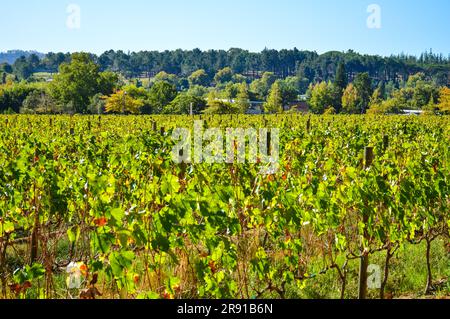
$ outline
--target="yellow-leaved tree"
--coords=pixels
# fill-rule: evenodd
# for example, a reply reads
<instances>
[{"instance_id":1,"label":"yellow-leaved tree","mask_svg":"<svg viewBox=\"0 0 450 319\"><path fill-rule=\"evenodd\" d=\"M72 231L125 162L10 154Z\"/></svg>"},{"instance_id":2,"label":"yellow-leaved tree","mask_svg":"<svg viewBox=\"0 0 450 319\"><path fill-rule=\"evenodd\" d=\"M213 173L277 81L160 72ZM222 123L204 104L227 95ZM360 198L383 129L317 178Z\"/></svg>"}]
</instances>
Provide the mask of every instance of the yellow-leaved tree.
<instances>
[{"instance_id":1,"label":"yellow-leaved tree","mask_svg":"<svg viewBox=\"0 0 450 319\"><path fill-rule=\"evenodd\" d=\"M271 114L278 113L282 113L283 111L283 95L281 86L280 81L276 81L272 86L269 93L266 103L264 103L264 111Z\"/></svg>"},{"instance_id":2,"label":"yellow-leaved tree","mask_svg":"<svg viewBox=\"0 0 450 319\"><path fill-rule=\"evenodd\" d=\"M441 112L450 112L450 88L446 87L443 87L440 92L440 95L438 107Z\"/></svg>"},{"instance_id":3,"label":"yellow-leaved tree","mask_svg":"<svg viewBox=\"0 0 450 319\"><path fill-rule=\"evenodd\" d=\"M129 94L133 92L130 92L123 90L118 90L113 94L109 96L104 98L106 102L105 109L107 113L124 113L139 114L142 106L144 106L144 102L142 99L136 98L134 94Z\"/></svg>"},{"instance_id":4,"label":"yellow-leaved tree","mask_svg":"<svg viewBox=\"0 0 450 319\"><path fill-rule=\"evenodd\" d=\"M353 83L350 83L344 91L342 97L342 108L345 113L352 114L357 114L361 112L359 106L361 102L360 96L358 95L358 91L356 87L355 87Z\"/></svg>"}]
</instances>

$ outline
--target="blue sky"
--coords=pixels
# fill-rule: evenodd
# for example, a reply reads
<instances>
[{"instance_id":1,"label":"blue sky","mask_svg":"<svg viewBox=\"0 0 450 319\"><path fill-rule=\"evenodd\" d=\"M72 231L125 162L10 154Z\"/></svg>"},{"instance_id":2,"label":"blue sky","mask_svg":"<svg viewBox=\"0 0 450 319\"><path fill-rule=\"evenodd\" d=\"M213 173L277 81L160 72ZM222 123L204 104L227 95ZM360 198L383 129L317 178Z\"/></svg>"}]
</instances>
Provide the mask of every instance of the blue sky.
<instances>
[{"instance_id":1,"label":"blue sky","mask_svg":"<svg viewBox=\"0 0 450 319\"><path fill-rule=\"evenodd\" d=\"M257 0L131 0L124 1L112 0L41 0L37 1L21 0L2 0L0 8L0 28L1 32L0 51L16 49L60 52L86 51L98 53L111 49L128 51L178 49L226 49L237 47L259 52L266 47L278 49L295 47L299 49L314 50L320 53L332 50L344 51L352 49L358 52L385 55L395 54L403 52L417 55L426 50L432 49L447 56L450 52L450 17L450 1L446 0ZM80 29L69 29L66 24L69 15L66 10L69 4L77 4L81 10ZM377 4L381 10L381 29L368 28L367 21L370 14L366 10L370 4Z\"/></svg>"}]
</instances>

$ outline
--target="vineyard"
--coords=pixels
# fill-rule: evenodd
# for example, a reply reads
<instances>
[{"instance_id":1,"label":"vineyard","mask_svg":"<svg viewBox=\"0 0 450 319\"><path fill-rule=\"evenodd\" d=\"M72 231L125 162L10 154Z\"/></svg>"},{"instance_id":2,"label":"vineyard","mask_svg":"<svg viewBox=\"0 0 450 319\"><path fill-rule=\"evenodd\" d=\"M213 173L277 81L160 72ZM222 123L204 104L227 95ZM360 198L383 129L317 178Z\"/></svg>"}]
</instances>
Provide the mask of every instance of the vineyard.
<instances>
[{"instance_id":1,"label":"vineyard","mask_svg":"<svg viewBox=\"0 0 450 319\"><path fill-rule=\"evenodd\" d=\"M280 128L280 152L279 169L269 174L261 174L262 163L215 163L175 164L172 159L172 133L175 128L194 128L194 116L0 116L0 298L85 298L138 298L142 299L165 298L387 298L413 294L450 296L450 240L450 118L433 116L305 116L293 114L264 116L202 116L205 128ZM374 264L379 266L381 287L370 290L371 270ZM402 278L412 277L416 271L420 273L418 285L408 289Z\"/></svg>"}]
</instances>

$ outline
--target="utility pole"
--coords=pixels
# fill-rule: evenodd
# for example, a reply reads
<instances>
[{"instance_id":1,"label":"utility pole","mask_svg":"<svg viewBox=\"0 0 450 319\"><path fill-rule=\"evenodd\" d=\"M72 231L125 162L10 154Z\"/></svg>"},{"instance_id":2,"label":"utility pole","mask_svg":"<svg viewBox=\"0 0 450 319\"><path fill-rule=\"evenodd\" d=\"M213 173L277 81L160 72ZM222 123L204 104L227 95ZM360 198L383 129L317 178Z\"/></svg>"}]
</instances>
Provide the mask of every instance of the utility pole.
<instances>
[{"instance_id":1,"label":"utility pole","mask_svg":"<svg viewBox=\"0 0 450 319\"><path fill-rule=\"evenodd\" d=\"M124 91L123 98L122 113L122 114L126 114L125 113L126 97L128 93L126 92L128 91Z\"/></svg>"}]
</instances>

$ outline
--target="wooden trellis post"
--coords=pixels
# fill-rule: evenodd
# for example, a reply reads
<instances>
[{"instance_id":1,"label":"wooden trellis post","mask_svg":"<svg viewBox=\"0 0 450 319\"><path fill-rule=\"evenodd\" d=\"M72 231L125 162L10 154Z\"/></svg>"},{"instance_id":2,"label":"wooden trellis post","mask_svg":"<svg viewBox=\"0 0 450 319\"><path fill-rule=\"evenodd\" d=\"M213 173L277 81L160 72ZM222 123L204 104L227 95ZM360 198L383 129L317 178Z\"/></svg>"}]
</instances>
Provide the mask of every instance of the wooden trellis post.
<instances>
[{"instance_id":1,"label":"wooden trellis post","mask_svg":"<svg viewBox=\"0 0 450 319\"><path fill-rule=\"evenodd\" d=\"M387 149L389 145L389 137L388 135L384 135L383 138L383 151L385 152Z\"/></svg>"}]
</instances>

